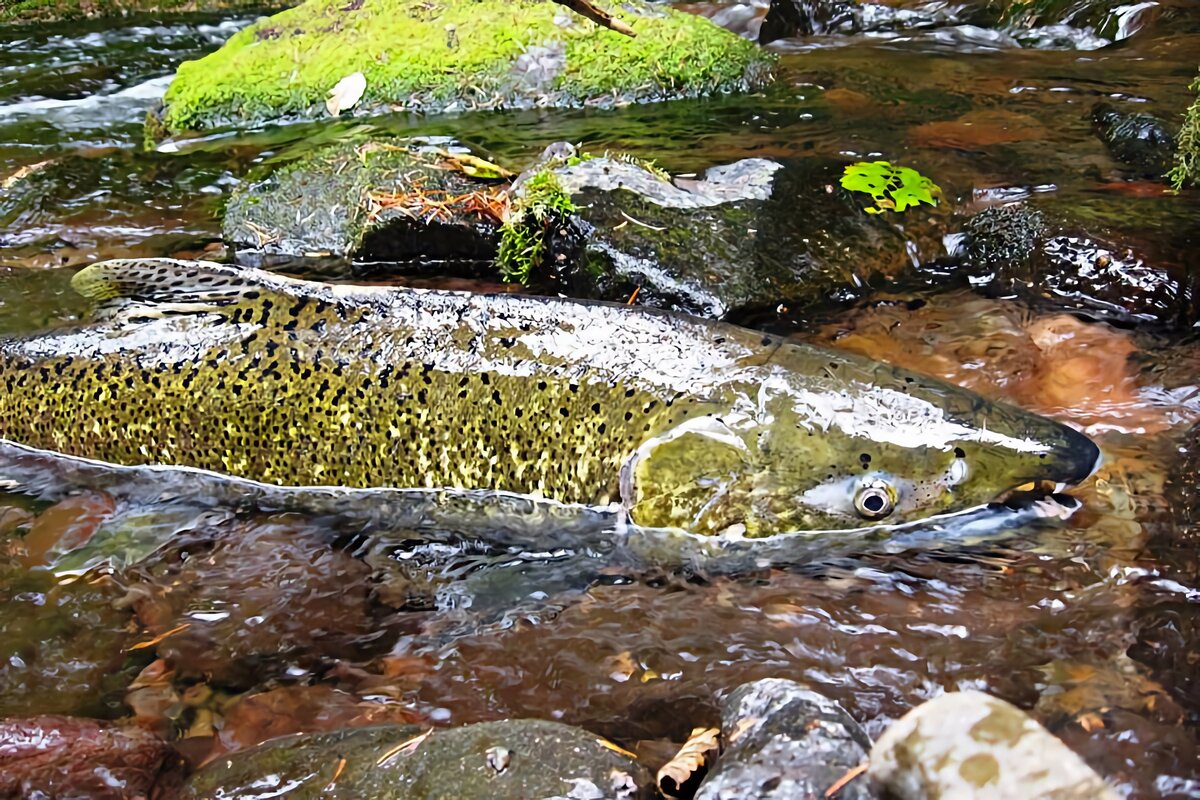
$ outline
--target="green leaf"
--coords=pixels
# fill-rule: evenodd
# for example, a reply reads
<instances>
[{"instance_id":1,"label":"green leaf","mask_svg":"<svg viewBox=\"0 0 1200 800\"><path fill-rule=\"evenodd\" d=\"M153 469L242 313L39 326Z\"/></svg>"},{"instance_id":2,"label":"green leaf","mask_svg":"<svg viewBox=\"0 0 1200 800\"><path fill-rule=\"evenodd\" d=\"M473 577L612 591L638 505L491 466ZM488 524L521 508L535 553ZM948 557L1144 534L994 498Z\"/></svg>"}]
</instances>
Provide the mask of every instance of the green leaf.
<instances>
[{"instance_id":1,"label":"green leaf","mask_svg":"<svg viewBox=\"0 0 1200 800\"><path fill-rule=\"evenodd\" d=\"M886 161L852 163L846 167L840 181L841 186L849 190L868 194L875 200L874 205L865 209L868 213L877 214L886 209L902 212L908 208L923 203L936 206L942 190L931 180L914 169L895 166Z\"/></svg>"}]
</instances>

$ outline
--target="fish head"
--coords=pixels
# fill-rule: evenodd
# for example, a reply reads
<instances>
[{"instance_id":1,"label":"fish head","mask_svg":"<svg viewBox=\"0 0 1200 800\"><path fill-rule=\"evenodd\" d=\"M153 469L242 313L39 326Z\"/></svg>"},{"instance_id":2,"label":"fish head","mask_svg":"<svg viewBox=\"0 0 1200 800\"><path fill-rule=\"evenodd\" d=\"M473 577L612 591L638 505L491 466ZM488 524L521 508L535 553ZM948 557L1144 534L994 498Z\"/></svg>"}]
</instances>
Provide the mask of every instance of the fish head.
<instances>
[{"instance_id":1,"label":"fish head","mask_svg":"<svg viewBox=\"0 0 1200 800\"><path fill-rule=\"evenodd\" d=\"M741 533L754 537L792 531L837 530L903 524L935 515L951 514L1005 499L1016 491L1052 492L1086 479L1099 463L1100 453L1093 441L1063 424L1006 404L990 401L962 388L931 378L855 357L829 355L818 378L807 371L777 369L725 407L687 420L644 444L626 466L621 482L632 520L646 526L679 527L699 533Z\"/></svg>"}]
</instances>

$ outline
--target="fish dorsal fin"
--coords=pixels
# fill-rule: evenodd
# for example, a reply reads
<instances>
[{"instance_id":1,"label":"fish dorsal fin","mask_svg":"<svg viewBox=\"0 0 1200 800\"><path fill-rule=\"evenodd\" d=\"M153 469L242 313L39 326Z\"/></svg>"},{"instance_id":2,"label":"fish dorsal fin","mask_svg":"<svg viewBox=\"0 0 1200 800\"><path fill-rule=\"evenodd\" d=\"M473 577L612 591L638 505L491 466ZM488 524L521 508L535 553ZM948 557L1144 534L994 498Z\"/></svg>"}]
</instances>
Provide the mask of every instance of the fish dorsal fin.
<instances>
[{"instance_id":1,"label":"fish dorsal fin","mask_svg":"<svg viewBox=\"0 0 1200 800\"><path fill-rule=\"evenodd\" d=\"M257 271L210 262L155 258L151 259L121 259L98 262L83 269L72 278L72 286L80 294L104 306L119 306L131 303L157 306L161 310L183 312L210 310L255 298L264 293L266 287L253 279Z\"/></svg>"}]
</instances>

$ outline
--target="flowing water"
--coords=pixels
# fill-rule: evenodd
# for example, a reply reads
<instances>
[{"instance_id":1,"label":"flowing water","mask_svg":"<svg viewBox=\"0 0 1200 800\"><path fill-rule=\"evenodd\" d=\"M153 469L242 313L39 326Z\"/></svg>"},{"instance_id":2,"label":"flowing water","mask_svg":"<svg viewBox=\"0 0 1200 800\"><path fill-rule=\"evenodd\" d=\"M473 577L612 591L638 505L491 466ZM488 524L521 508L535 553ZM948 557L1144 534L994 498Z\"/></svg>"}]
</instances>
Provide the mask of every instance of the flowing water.
<instances>
[{"instance_id":1,"label":"flowing water","mask_svg":"<svg viewBox=\"0 0 1200 800\"><path fill-rule=\"evenodd\" d=\"M122 698L196 760L278 733L386 719L456 724L509 716L544 716L586 726L632 748L716 721L714 694L756 677L781 676L806 681L837 699L875 735L911 706L944 690L981 687L1027 708L1130 797L1200 797L1200 498L1199 494L1200 342L1186 331L1092 322L1054 308L947 287L936 269L918 271L857 306L766 310L748 320L757 326L921 369L1074 424L1094 435L1106 454L1104 468L1074 493L1084 506L1063 523L908 547L816 545L787 569L651 571L571 547L574 529L551 513L514 523L546 538L503 546L431 536L423 524L383 526L338 510L246 512L228 486L197 503L206 490L119 472L81 481L50 473L41 496L0 494L1 618L0 715L57 712L119 716ZM1200 60L1200 14L1181 3L1128 5L1105 27L1047 26L1022 35L958 23L872 34L837 33L778 42L780 80L762 95L601 111L553 111L371 120L370 128L453 138L516 168L558 139L650 157L680 173L744 157L888 158L935 176L956 214L1035 194L1195 288L1200 192L1171 196L1114 162L1092 130L1091 107L1106 99L1175 120L1191 100L1186 88ZM0 334L38 330L78 318L86 309L67 284L76 266L114 255L220 255L220 205L247 170L367 126L361 121L269 128L142 150L141 121L179 62L215 48L246 20L194 18L0 30L0 181L24 169L33 176L0 192ZM744 28L755 24L753 10L704 3L690 8ZM212 729L214 703L171 694L202 683L216 691L224 724ZM935 264L936 244L913 242L915 259ZM176 665L169 687L154 653ZM129 648L162 635L158 648ZM87 570L102 555L110 566Z\"/></svg>"}]
</instances>

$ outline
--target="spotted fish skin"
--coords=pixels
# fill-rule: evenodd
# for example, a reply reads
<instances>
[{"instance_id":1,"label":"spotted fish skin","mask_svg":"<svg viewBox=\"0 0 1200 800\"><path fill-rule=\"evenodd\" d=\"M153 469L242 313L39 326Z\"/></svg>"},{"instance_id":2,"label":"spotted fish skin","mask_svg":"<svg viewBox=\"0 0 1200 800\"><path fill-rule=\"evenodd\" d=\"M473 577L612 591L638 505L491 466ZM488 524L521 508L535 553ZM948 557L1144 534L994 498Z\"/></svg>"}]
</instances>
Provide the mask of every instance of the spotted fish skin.
<instances>
[{"instance_id":1,"label":"spotted fish skin","mask_svg":"<svg viewBox=\"0 0 1200 800\"><path fill-rule=\"evenodd\" d=\"M638 523L713 532L739 526L753 535L803 528L854 527L852 496L866 476L881 476L895 493L894 522L979 504L1027 479L1079 480L1097 459L1094 444L1062 426L934 381L846 354L805 346L728 325L650 310L542 298L316 284L214 263L154 259L97 263L76 275L75 288L101 303L95 319L80 326L0 342L0 436L20 443L115 463L187 465L276 484L486 488L531 493L567 502L624 502ZM971 477L946 478L964 458L974 463Z\"/></svg>"}]
</instances>

